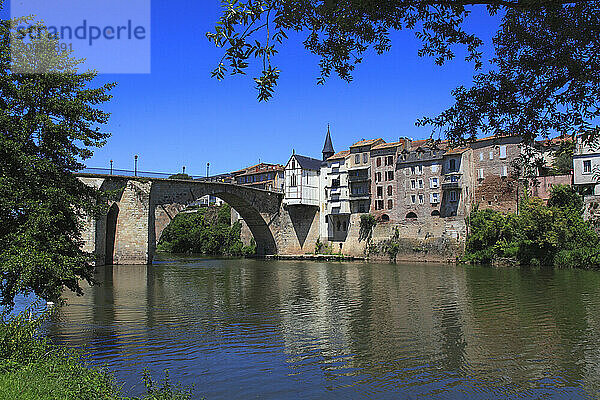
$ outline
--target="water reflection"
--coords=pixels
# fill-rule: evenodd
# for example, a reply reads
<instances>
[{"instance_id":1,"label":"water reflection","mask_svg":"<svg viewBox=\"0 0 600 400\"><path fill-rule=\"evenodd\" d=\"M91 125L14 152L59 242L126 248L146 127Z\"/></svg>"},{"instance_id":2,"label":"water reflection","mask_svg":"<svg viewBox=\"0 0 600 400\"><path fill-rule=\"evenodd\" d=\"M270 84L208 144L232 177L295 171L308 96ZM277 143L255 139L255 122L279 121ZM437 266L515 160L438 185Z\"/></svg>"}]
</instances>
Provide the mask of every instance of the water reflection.
<instances>
[{"instance_id":1,"label":"water reflection","mask_svg":"<svg viewBox=\"0 0 600 400\"><path fill-rule=\"evenodd\" d=\"M69 297L69 304L51 327L51 334L57 341L87 347L96 363L107 364L134 394L140 391L139 374L146 365L157 374L167 367L175 379L195 386L197 394L209 398L331 398L416 398L422 396L438 398L511 398L518 397L583 398L596 395L600 387L599 273L586 271L559 271L477 268L443 265L386 265L198 259L189 258L143 266L106 267L98 273L103 285L86 290L85 297Z\"/></svg>"}]
</instances>

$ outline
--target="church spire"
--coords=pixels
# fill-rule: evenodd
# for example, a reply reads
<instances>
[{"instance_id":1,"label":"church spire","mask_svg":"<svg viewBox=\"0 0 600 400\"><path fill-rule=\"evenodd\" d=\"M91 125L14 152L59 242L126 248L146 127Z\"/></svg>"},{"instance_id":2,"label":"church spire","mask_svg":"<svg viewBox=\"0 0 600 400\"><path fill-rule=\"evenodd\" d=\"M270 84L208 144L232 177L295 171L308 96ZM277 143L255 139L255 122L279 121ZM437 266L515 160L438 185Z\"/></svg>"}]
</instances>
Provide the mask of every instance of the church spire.
<instances>
[{"instance_id":1,"label":"church spire","mask_svg":"<svg viewBox=\"0 0 600 400\"><path fill-rule=\"evenodd\" d=\"M330 132L329 124L328 123L327 133L324 146L322 153L323 155L323 161L327 160L327 159L335 154L335 152L332 143Z\"/></svg>"}]
</instances>

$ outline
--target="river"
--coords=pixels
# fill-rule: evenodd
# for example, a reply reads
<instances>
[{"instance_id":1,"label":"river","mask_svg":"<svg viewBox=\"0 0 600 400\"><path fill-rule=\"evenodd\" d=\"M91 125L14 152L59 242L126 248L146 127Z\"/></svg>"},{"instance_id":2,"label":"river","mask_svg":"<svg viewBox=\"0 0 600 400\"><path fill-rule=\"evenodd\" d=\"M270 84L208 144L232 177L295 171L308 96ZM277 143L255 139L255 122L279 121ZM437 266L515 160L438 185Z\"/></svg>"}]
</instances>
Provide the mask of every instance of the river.
<instances>
[{"instance_id":1,"label":"river","mask_svg":"<svg viewBox=\"0 0 600 400\"><path fill-rule=\"evenodd\" d=\"M448 398L490 399L535 398L596 398L600 390L600 271L471 267L435 264L403 264L331 263L212 259L188 257L159 259L151 266L119 266L99 268L98 277L103 285L87 288L83 297L67 294L68 303L49 325L49 335L57 342L88 349L92 363L109 367L130 395L142 393L141 372L147 366L156 379L168 368L171 379L193 387L194 395L211 399L347 399L380 398L385 399Z\"/></svg>"}]
</instances>

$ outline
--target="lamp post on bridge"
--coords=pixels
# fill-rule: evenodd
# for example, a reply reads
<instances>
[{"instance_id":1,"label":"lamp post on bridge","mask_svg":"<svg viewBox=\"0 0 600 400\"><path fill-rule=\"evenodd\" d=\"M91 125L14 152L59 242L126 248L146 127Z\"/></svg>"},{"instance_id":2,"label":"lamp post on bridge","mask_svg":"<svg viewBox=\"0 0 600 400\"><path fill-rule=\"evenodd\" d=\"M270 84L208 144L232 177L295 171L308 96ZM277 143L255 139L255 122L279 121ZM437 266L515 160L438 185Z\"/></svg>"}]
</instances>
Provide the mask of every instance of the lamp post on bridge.
<instances>
[{"instance_id":1,"label":"lamp post on bridge","mask_svg":"<svg viewBox=\"0 0 600 400\"><path fill-rule=\"evenodd\" d=\"M207 171L206 176L208 180L209 174L209 170L210 164L211 163L207 162Z\"/></svg>"},{"instance_id":2,"label":"lamp post on bridge","mask_svg":"<svg viewBox=\"0 0 600 400\"><path fill-rule=\"evenodd\" d=\"M186 167L184 165L182 168L182 174L185 175L185 171Z\"/></svg>"},{"instance_id":3,"label":"lamp post on bridge","mask_svg":"<svg viewBox=\"0 0 600 400\"><path fill-rule=\"evenodd\" d=\"M137 176L137 167L138 155L135 155L134 158L134 176L138 177Z\"/></svg>"},{"instance_id":4,"label":"lamp post on bridge","mask_svg":"<svg viewBox=\"0 0 600 400\"><path fill-rule=\"evenodd\" d=\"M110 160L110 175L114 174L113 173L113 160Z\"/></svg>"}]
</instances>

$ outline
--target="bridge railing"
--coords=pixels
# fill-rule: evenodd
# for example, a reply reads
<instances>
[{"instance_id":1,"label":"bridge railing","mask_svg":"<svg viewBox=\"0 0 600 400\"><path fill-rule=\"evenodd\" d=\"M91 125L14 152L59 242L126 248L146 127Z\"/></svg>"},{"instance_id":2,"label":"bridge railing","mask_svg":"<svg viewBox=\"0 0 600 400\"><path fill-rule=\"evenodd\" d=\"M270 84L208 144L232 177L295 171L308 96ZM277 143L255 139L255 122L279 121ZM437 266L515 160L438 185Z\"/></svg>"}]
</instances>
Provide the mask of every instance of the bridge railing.
<instances>
[{"instance_id":1,"label":"bridge railing","mask_svg":"<svg viewBox=\"0 0 600 400\"><path fill-rule=\"evenodd\" d=\"M109 175L138 177L155 178L163 178L165 179L177 174L177 173L150 172L148 171L140 171L117 169L101 168L87 167L79 171L81 173L96 174ZM189 175L192 179L199 180L207 180L206 176L197 176ZM212 180L213 176L208 179Z\"/></svg>"},{"instance_id":2,"label":"bridge railing","mask_svg":"<svg viewBox=\"0 0 600 400\"><path fill-rule=\"evenodd\" d=\"M120 169L87 167L77 172L82 173L104 175L110 175L132 177L159 178L167 179L174 175L181 174L181 172L177 173L170 173L128 170ZM187 175L195 180L226 183L235 183L232 177L227 174L223 174L221 175L211 176L207 178L206 176L199 176ZM279 193L283 193L282 188L272 188L271 191Z\"/></svg>"}]
</instances>

